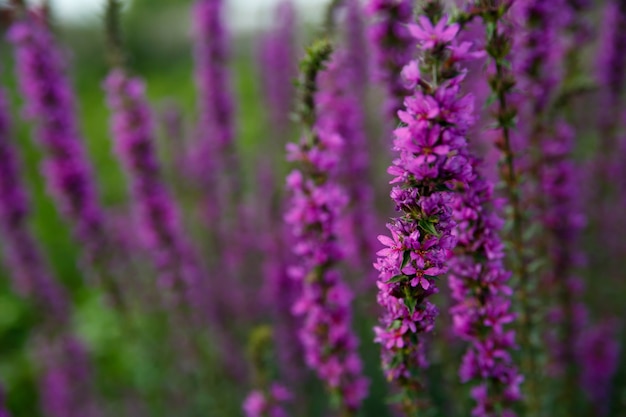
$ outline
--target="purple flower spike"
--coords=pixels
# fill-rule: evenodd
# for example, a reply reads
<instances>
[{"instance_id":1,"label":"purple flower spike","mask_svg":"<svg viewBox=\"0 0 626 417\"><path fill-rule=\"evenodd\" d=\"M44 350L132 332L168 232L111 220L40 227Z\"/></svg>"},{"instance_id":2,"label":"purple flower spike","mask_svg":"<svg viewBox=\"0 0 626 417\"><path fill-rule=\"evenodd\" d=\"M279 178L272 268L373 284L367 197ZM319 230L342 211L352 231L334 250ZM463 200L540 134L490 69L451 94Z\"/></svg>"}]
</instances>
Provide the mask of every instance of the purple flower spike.
<instances>
[{"instance_id":1,"label":"purple flower spike","mask_svg":"<svg viewBox=\"0 0 626 417\"><path fill-rule=\"evenodd\" d=\"M30 209L24 186L21 181L19 168L20 162L13 147L9 118L9 111L5 97L4 90L0 88L0 229L3 239L3 248L5 252L7 265L10 269L16 290L26 297L32 297L37 304L58 324L65 323L68 317L68 301L62 287L54 280L49 271L34 237L28 227L28 221Z\"/></svg>"},{"instance_id":2,"label":"purple flower spike","mask_svg":"<svg viewBox=\"0 0 626 417\"><path fill-rule=\"evenodd\" d=\"M25 115L36 122L36 138L47 153L42 169L48 184L48 190L56 201L63 216L73 225L76 236L86 247L89 261L102 250L103 240L103 213L98 201L94 181L78 126L75 109L74 94L64 73L63 56L47 27L30 16L17 22L10 28L8 36L15 47L15 56L18 78L21 90L26 102Z\"/></svg>"},{"instance_id":3,"label":"purple flower spike","mask_svg":"<svg viewBox=\"0 0 626 417\"><path fill-rule=\"evenodd\" d=\"M452 296L456 303L451 309L455 333L462 339L468 341L470 345L463 359L460 375L462 382L475 381L479 384L472 390L472 396L477 403L472 415L478 417L497 417L502 412L515 415L509 406L520 398L520 384L523 380L512 361L511 351L516 347L514 331L506 328L516 317L511 311L511 288L507 285L511 274L504 267L504 245L499 235L503 222L494 212L493 187L483 179L479 172L478 160L471 159L475 175L463 188L456 201L453 217L457 223L456 232L458 243L450 263L449 284Z\"/></svg>"},{"instance_id":4,"label":"purple flower spike","mask_svg":"<svg viewBox=\"0 0 626 417\"><path fill-rule=\"evenodd\" d=\"M184 236L177 206L171 197L162 180L159 164L154 147L151 114L145 95L144 84L140 79L128 77L121 69L111 71L104 84L112 114L111 122L116 151L126 170L129 178L139 237L152 256L154 265L159 273L159 284L167 288L174 288L187 298L199 287L201 272L191 245Z\"/></svg>"},{"instance_id":5,"label":"purple flower spike","mask_svg":"<svg viewBox=\"0 0 626 417\"><path fill-rule=\"evenodd\" d=\"M293 102L295 90L291 81L297 77L297 69L295 52L296 30L296 17L293 2L289 0L283 0L277 7L275 13L276 26L261 38L259 48L259 63L264 97L268 104L272 124L278 133L284 133L289 125L289 116L293 107Z\"/></svg>"},{"instance_id":6,"label":"purple flower spike","mask_svg":"<svg viewBox=\"0 0 626 417\"><path fill-rule=\"evenodd\" d=\"M423 68L424 83L409 82L414 86L413 94L405 99L403 109L397 113L403 125L395 130L394 150L399 154L388 171L393 175L391 197L401 215L388 224L390 235L378 237L386 247L379 251L375 267L379 272L378 289L378 302L384 309L379 326L375 328L376 342L381 345L383 366L386 377L403 389L402 407L407 414L414 415L419 407L415 394L420 388L419 369L428 366L425 354L425 335L433 330L437 309L429 299L438 292L436 278L447 271L447 255L455 246L453 210L456 202L455 189L468 186L475 177L467 151L466 134L474 119L472 96L462 96L460 88L466 74L455 58L459 49L452 40L437 42L438 48L434 50L431 38L418 33L417 39L425 62L439 62L437 67ZM450 25L445 17L437 23L425 22L423 17L421 29L432 28L444 34L446 39L459 32L455 25ZM404 74L418 74L420 60L405 67ZM447 65L451 70L431 78L432 73Z\"/></svg>"},{"instance_id":7,"label":"purple flower spike","mask_svg":"<svg viewBox=\"0 0 626 417\"><path fill-rule=\"evenodd\" d=\"M415 42L410 34L407 25L412 21L412 0L369 0L368 11L375 20L370 29L370 38L375 46L376 78L384 85L387 90L388 97L386 105L386 110L391 117L396 117L397 111L401 109L404 97L410 94L411 90L406 87L398 75L402 69L411 59Z\"/></svg>"},{"instance_id":8,"label":"purple flower spike","mask_svg":"<svg viewBox=\"0 0 626 417\"><path fill-rule=\"evenodd\" d=\"M197 0L193 8L194 28L195 41L196 81L199 87L200 110L201 126L209 131L204 131L202 140L214 141L219 149L224 149L232 146L234 137L234 106L231 95L229 74L226 65L229 59L227 34L222 21L224 0Z\"/></svg>"},{"instance_id":9,"label":"purple flower spike","mask_svg":"<svg viewBox=\"0 0 626 417\"><path fill-rule=\"evenodd\" d=\"M351 292L342 279L337 265L344 259L344 250L339 231L347 202L347 192L338 184L340 163L344 142L340 133L321 123L327 116L323 113L334 110L325 100L329 95L322 90L315 94L309 90L311 100L303 100L305 105L314 102L314 108L307 109L314 115L305 114L302 119L309 124L300 143L288 144L288 158L292 161L299 163L299 167L287 176L287 186L291 199L285 219L293 234L293 253L300 262L291 268L290 275L301 287L301 293L293 306L293 313L302 317L304 322L299 334L304 350L305 360L308 366L316 371L318 376L337 399L343 415L350 416L355 414L366 394L368 382L362 374L362 364L357 352L358 341L351 328ZM317 73L324 62L330 53L329 45L320 41L319 57L316 47L310 49L309 56L303 62L303 67L318 64L312 70L302 69L307 78L303 83L306 89L317 85ZM320 113L315 121L316 112Z\"/></svg>"},{"instance_id":10,"label":"purple flower spike","mask_svg":"<svg viewBox=\"0 0 626 417\"><path fill-rule=\"evenodd\" d=\"M583 388L593 404L595 416L604 416L608 414L610 403L609 399L613 377L618 369L620 352L623 348L618 341L618 321L609 321L595 325L582 334L577 349L582 364L581 383Z\"/></svg>"}]
</instances>

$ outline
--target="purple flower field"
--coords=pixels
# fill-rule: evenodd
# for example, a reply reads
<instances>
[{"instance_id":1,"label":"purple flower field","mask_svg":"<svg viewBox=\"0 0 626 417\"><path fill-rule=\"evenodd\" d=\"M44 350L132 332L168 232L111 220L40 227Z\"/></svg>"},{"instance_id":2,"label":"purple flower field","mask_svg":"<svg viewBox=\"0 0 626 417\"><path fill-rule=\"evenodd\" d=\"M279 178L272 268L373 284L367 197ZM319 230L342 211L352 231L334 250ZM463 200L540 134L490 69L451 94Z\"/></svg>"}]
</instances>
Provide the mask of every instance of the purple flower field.
<instances>
[{"instance_id":1,"label":"purple flower field","mask_svg":"<svg viewBox=\"0 0 626 417\"><path fill-rule=\"evenodd\" d=\"M329 0L317 21L295 0L277 0L265 26L245 33L233 26L229 0L103 0L99 20L66 29L47 2L9 0L0 4L0 417L626 417L626 242L626 0Z\"/></svg>"}]
</instances>

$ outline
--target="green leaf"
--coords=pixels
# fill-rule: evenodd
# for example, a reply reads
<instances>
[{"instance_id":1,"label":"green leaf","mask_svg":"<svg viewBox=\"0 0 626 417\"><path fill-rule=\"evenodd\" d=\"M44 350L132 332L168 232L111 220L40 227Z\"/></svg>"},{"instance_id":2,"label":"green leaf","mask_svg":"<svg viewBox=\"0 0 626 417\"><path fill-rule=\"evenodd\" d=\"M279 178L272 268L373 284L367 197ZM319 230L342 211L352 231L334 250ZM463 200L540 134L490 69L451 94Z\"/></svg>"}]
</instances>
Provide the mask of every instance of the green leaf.
<instances>
[{"instance_id":1,"label":"green leaf","mask_svg":"<svg viewBox=\"0 0 626 417\"><path fill-rule=\"evenodd\" d=\"M439 237L439 234L436 229L433 222L427 219L420 219L418 223L418 225L421 229L430 234Z\"/></svg>"},{"instance_id":2,"label":"green leaf","mask_svg":"<svg viewBox=\"0 0 626 417\"><path fill-rule=\"evenodd\" d=\"M401 266L400 270L401 269L403 269L408 263L410 259L410 255L411 251L409 250L405 250L403 254L403 258Z\"/></svg>"},{"instance_id":3,"label":"green leaf","mask_svg":"<svg viewBox=\"0 0 626 417\"><path fill-rule=\"evenodd\" d=\"M385 282L387 284L400 282L408 278L406 275L402 274L397 274L399 275L396 275L389 280Z\"/></svg>"},{"instance_id":4,"label":"green leaf","mask_svg":"<svg viewBox=\"0 0 626 417\"><path fill-rule=\"evenodd\" d=\"M413 298L405 298L404 300L405 304L409 310L410 314L412 314L416 311L415 310L417 304L417 300Z\"/></svg>"},{"instance_id":5,"label":"green leaf","mask_svg":"<svg viewBox=\"0 0 626 417\"><path fill-rule=\"evenodd\" d=\"M389 328L392 330L396 330L400 328L402 324L402 321L400 320L395 320L390 324Z\"/></svg>"}]
</instances>

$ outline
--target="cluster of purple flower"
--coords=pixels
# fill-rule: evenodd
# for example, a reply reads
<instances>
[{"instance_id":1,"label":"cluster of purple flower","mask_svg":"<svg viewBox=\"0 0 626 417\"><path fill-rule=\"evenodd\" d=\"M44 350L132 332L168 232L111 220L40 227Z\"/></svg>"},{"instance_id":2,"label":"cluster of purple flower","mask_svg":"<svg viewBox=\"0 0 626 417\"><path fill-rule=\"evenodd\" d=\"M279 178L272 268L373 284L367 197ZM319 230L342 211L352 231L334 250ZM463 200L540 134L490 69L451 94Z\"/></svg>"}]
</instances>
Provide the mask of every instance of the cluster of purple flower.
<instances>
[{"instance_id":1,"label":"cluster of purple flower","mask_svg":"<svg viewBox=\"0 0 626 417\"><path fill-rule=\"evenodd\" d=\"M454 192L458 184L469 184L474 175L467 152L467 130L473 122L473 98L469 95L463 96L459 90L465 75L457 63L480 56L478 52L470 52L470 45L466 43L456 45L454 41L459 29L459 25L449 23L446 16L433 23L428 17L421 16L418 24L409 26L410 32L418 42L421 51L425 77L420 74L419 61L413 61L404 68L403 75L413 94L405 99L406 108L397 114L404 125L395 130L395 150L400 154L388 171L394 176L391 196L402 215L388 225L391 235L378 237L386 248L378 252L379 257L375 266L380 272L378 302L386 310L376 331L376 341L383 346L383 366L389 379L398 381L401 386L410 384L416 368L427 366L424 354L426 333L432 331L437 311L429 298L439 291L434 280L447 271L446 256L455 246L453 207L455 200Z\"/></svg>"},{"instance_id":2,"label":"cluster of purple flower","mask_svg":"<svg viewBox=\"0 0 626 417\"><path fill-rule=\"evenodd\" d=\"M244 402L243 407L246 417L287 417L288 415L281 404L291 400L292 396L288 389L281 385L274 382L267 393L257 390L251 392Z\"/></svg>"},{"instance_id":3,"label":"cluster of purple flower","mask_svg":"<svg viewBox=\"0 0 626 417\"><path fill-rule=\"evenodd\" d=\"M342 152L343 140L339 133L323 123L325 111L331 111L322 89L314 98L315 109L319 114L310 131L306 131L299 144L288 144L289 160L300 163L300 168L291 172L287 179L287 187L291 195L290 205L284 219L291 228L294 237L293 250L300 262L290 270L291 277L300 283L302 293L293 307L293 313L304 316L304 323L299 335L304 347L306 362L339 398L340 407L351 414L358 408L367 391L367 382L362 375L362 364L357 352L357 339L351 329L351 292L341 278L338 264L344 257L341 238L339 231L347 200L346 191L338 183L338 166Z\"/></svg>"},{"instance_id":4,"label":"cluster of purple flower","mask_svg":"<svg viewBox=\"0 0 626 417\"><path fill-rule=\"evenodd\" d=\"M511 311L511 289L508 284L510 274L504 267L504 247L499 232L503 223L495 214L492 187L481 177L478 160L472 159L473 176L467 184L460 184L460 193L455 203L453 216L457 224L456 234L458 243L450 263L449 284L452 296L456 303L451 310L455 334L471 343L462 361L460 376L462 381L480 381L471 394L478 404L472 415L483 417L501 415L494 410L506 410L506 415L512 415L511 410L505 408L520 398L519 386L522 380L513 363L511 352L516 346L514 330L507 330L507 325L514 321L515 315Z\"/></svg>"},{"instance_id":5,"label":"cluster of purple flower","mask_svg":"<svg viewBox=\"0 0 626 417\"><path fill-rule=\"evenodd\" d=\"M112 113L112 134L115 141L115 148L128 173L140 240L150 252L155 267L159 274L159 284L165 288L176 289L186 302L197 299L202 274L191 246L183 234L177 206L169 194L161 177L160 169L154 146L150 111L146 100L144 83L139 78L131 78L122 69L114 69L104 83Z\"/></svg>"},{"instance_id":6,"label":"cluster of purple flower","mask_svg":"<svg viewBox=\"0 0 626 417\"><path fill-rule=\"evenodd\" d=\"M98 255L103 248L103 213L97 198L95 184L81 138L74 108L74 94L63 72L64 67L62 54L44 23L35 16L30 16L16 22L11 28L8 37L15 46L15 57L21 90L26 99L25 114L36 123L37 130L36 137L48 155L43 164L43 171L48 184L49 191L56 200L62 213L73 226L77 237L86 247L86 256L91 259Z\"/></svg>"}]
</instances>

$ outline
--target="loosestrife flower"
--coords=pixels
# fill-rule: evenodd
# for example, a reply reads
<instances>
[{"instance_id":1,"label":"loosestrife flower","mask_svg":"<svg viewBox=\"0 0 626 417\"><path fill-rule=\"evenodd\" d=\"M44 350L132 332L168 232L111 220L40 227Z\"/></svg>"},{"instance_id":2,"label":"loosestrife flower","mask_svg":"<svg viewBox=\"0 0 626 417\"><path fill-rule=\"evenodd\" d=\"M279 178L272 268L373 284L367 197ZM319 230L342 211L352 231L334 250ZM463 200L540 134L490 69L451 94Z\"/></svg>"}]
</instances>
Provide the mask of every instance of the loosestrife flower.
<instances>
[{"instance_id":1,"label":"loosestrife flower","mask_svg":"<svg viewBox=\"0 0 626 417\"><path fill-rule=\"evenodd\" d=\"M341 278L337 265L344 258L338 229L347 201L346 191L337 183L338 166L341 156L342 139L338 132L327 130L316 123L317 104L321 94L316 96L317 75L330 55L330 46L325 41L312 46L302 65L304 76L304 90L302 120L307 128L299 144L288 144L289 160L299 163L299 167L287 176L287 188L290 193L290 205L284 219L294 235L293 251L300 261L291 269L290 274L301 286L301 293L293 308L294 314L304 317L303 326L299 333L307 365L313 369L337 398L342 412L352 415L359 407L367 392L367 382L362 374L362 364L357 352L357 339L350 328L351 316L350 305L352 294Z\"/></svg>"},{"instance_id":2,"label":"loosestrife flower","mask_svg":"<svg viewBox=\"0 0 626 417\"><path fill-rule=\"evenodd\" d=\"M219 231L220 237L227 239L229 233L228 228L232 226L228 216L229 210L235 210L236 201L240 192L240 169L238 157L236 153L234 115L235 109L228 66L229 58L229 39L223 20L225 0L196 0L192 9L194 42L195 80L199 90L198 100L199 120L196 133L197 144L192 149L192 170L207 197L203 208L206 221L212 226L218 223L221 227ZM220 254L221 246L214 249ZM226 251L235 249L224 248Z\"/></svg>"},{"instance_id":3,"label":"loosestrife flower","mask_svg":"<svg viewBox=\"0 0 626 417\"><path fill-rule=\"evenodd\" d=\"M22 295L33 300L45 318L42 325L44 339L43 343L47 346L62 346L68 340L72 340L73 345L80 346L80 342L66 333L70 318L70 304L64 289L53 277L35 238L28 228L30 209L25 190L20 180L19 163L16 153L12 146L7 104L4 95L4 91L0 88L0 224L7 261L17 288ZM61 349L52 360L48 355L38 358L44 370L44 375L40 382L40 392L46 412L52 417L92 416L93 398L89 390L93 387L89 379L77 379L66 375L71 367L58 365L82 359L81 367L87 371L91 368L88 355L78 355ZM53 375L66 379L50 381ZM0 404L0 417L4 414Z\"/></svg>"},{"instance_id":4,"label":"loosestrife flower","mask_svg":"<svg viewBox=\"0 0 626 417\"><path fill-rule=\"evenodd\" d=\"M115 69L109 75L104 84L112 114L111 125L117 154L123 163L129 177L135 213L139 226L138 232L140 239L150 252L159 274L159 284L167 288L176 288L186 298L192 296L199 288L201 272L191 245L184 236L178 210L163 182L153 140L151 113L146 100L144 84L140 79L128 77L122 69Z\"/></svg>"},{"instance_id":5,"label":"loosestrife flower","mask_svg":"<svg viewBox=\"0 0 626 417\"><path fill-rule=\"evenodd\" d=\"M326 71L320 74L319 91L316 97L316 104L318 109L317 128L323 131L335 132L341 139L342 164L336 169L338 177L343 181L348 197L348 203L343 218L339 225L342 236L344 256L357 267L365 264L375 251L376 240L371 237L376 235L373 199L373 191L367 180L370 176L370 162L364 124L365 118L363 105L359 100L358 95L354 93L356 72L349 54L346 50L336 51Z\"/></svg>"},{"instance_id":6,"label":"loosestrife flower","mask_svg":"<svg viewBox=\"0 0 626 417\"><path fill-rule=\"evenodd\" d=\"M508 407L520 397L519 386L522 380L512 360L511 351L515 346L515 332L506 328L516 317L511 311L511 288L507 285L511 274L504 267L504 246L499 235L503 222L494 211L493 187L480 175L478 160L471 158L474 174L468 184L460 184L459 195L455 203L453 216L457 224L456 234L458 243L450 263L449 283L452 296L456 303L451 309L455 333L470 344L462 362L460 373L462 382L477 380L479 384L472 389L472 397L478 402L472 416L487 417L501 415L499 410L505 410L507 416L514 415Z\"/></svg>"},{"instance_id":7,"label":"loosestrife flower","mask_svg":"<svg viewBox=\"0 0 626 417\"><path fill-rule=\"evenodd\" d=\"M289 117L293 104L295 90L291 81L297 77L297 71L295 51L296 31L296 15L292 0L284 0L276 6L275 15L276 26L272 30L261 37L259 47L259 63L262 87L269 109L272 125L278 133L284 133L289 126Z\"/></svg>"},{"instance_id":8,"label":"loosestrife flower","mask_svg":"<svg viewBox=\"0 0 626 417\"><path fill-rule=\"evenodd\" d=\"M288 415L281 404L291 400L292 398L290 391L285 387L275 382L266 393L258 390L252 391L248 396L244 402L243 407L246 417L287 417Z\"/></svg>"},{"instance_id":9,"label":"loosestrife flower","mask_svg":"<svg viewBox=\"0 0 626 417\"><path fill-rule=\"evenodd\" d=\"M0 88L0 230L3 236L3 246L6 254L7 266L10 268L16 289L24 296L33 297L37 304L57 323L65 323L68 317L68 301L64 290L52 277L34 237L31 233L27 224L30 212L29 204L24 186L21 181L19 168L20 162L13 146L9 118L9 111L5 97L4 90Z\"/></svg>"},{"instance_id":10,"label":"loosestrife flower","mask_svg":"<svg viewBox=\"0 0 626 417\"><path fill-rule=\"evenodd\" d=\"M620 352L624 347L619 345L618 338L619 327L616 322L608 321L593 326L582 334L578 343L577 349L580 356L579 360L582 364L580 381L594 408L595 416L601 416L609 415L611 384L619 365Z\"/></svg>"},{"instance_id":11,"label":"loosestrife flower","mask_svg":"<svg viewBox=\"0 0 626 417\"><path fill-rule=\"evenodd\" d=\"M44 374L39 382L40 386L42 407L47 416L54 417L101 417L101 408L94 399L92 394L94 377L89 355L81 341L70 335L63 335L50 342L46 340L42 341L38 354L44 366Z\"/></svg>"},{"instance_id":12,"label":"loosestrife flower","mask_svg":"<svg viewBox=\"0 0 626 417\"><path fill-rule=\"evenodd\" d=\"M374 267L380 272L378 283L378 302L384 309L379 326L375 328L377 343L381 344L383 368L389 380L394 381L405 390L404 406L406 412L413 412L417 406L409 391L420 386L415 373L427 364L425 356L425 337L433 328L437 311L430 299L437 291L436 278L447 271L446 256L455 246L453 211L455 186L468 183L474 176L467 154L466 133L474 120L472 95L463 96L460 91L465 74L459 62L476 57L475 53L463 50L452 42L459 28L444 17L436 23L422 15L417 26L410 29L415 36L422 54L421 60L409 63L403 72L413 89L413 94L405 99L405 107L397 113L403 125L395 130L394 149L400 154L388 171L393 175L391 197L401 215L387 225L391 234L378 237L386 247L378 252L379 257ZM420 61L424 64L424 71L420 74Z\"/></svg>"},{"instance_id":13,"label":"loosestrife flower","mask_svg":"<svg viewBox=\"0 0 626 417\"><path fill-rule=\"evenodd\" d=\"M36 137L47 154L43 164L43 171L48 184L48 190L55 199L61 212L73 226L76 235L85 246L89 261L102 250L103 240L103 213L97 198L95 183L83 145L75 112L74 94L65 75L62 54L45 24L39 22L31 15L13 24L8 35L15 48L15 55L19 84L26 101L25 113L27 117L36 121Z\"/></svg>"},{"instance_id":14,"label":"loosestrife flower","mask_svg":"<svg viewBox=\"0 0 626 417\"><path fill-rule=\"evenodd\" d=\"M404 97L411 93L397 75L407 63L411 60L414 43L407 26L412 20L412 0L370 0L368 4L368 11L375 20L370 29L370 39L375 44L376 78L384 84L388 95L386 110L390 116L395 118L398 110L402 109Z\"/></svg>"},{"instance_id":15,"label":"loosestrife flower","mask_svg":"<svg viewBox=\"0 0 626 417\"><path fill-rule=\"evenodd\" d=\"M359 94L363 95L365 93L369 75L369 60L368 47L365 28L365 15L360 0L349 0L346 2L345 35L346 55L347 66L351 68L353 73L351 83L355 86L353 94Z\"/></svg>"}]
</instances>

